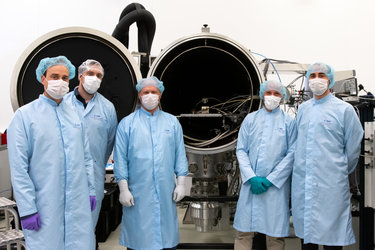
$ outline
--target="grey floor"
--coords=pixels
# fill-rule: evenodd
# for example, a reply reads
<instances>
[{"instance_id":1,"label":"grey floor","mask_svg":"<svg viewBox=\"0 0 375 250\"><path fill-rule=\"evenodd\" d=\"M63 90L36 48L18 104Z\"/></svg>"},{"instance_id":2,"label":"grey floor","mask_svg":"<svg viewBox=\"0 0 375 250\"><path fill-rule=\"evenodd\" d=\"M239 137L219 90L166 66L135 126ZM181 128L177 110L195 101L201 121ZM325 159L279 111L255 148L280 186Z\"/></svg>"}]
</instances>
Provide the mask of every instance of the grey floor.
<instances>
[{"instance_id":1,"label":"grey floor","mask_svg":"<svg viewBox=\"0 0 375 250\"><path fill-rule=\"evenodd\" d=\"M233 243L235 230L230 226L225 230L215 232L211 232L201 233L196 231L194 225L190 224L183 224L182 221L185 214L186 208L178 208L179 225L180 239L180 243ZM99 243L99 250L125 250L126 248L119 245L119 240L121 224L117 229L110 234L106 242ZM293 236L286 239L286 250L300 250L300 246L299 239ZM357 241L358 241L359 237L358 233L359 231L359 218L355 217L353 220L353 227ZM359 248L358 242L355 244L344 248L344 250L358 250ZM321 246L320 249L324 249Z\"/></svg>"},{"instance_id":2,"label":"grey floor","mask_svg":"<svg viewBox=\"0 0 375 250\"><path fill-rule=\"evenodd\" d=\"M180 240L181 243L233 243L234 235L235 232L231 226L224 230L213 232L200 233L195 230L195 226L191 224L183 224L182 221L185 214L186 208L178 208L178 209ZM125 250L126 248L119 245L119 240L121 225L119 225L117 229L110 234L106 242L99 243L99 250ZM299 239L293 237L286 238L286 250L300 250L300 246ZM359 237L359 218L354 216L353 221L353 227L357 241L358 241ZM358 242L355 244L344 248L344 250L358 250L359 248ZM0 220L0 230L4 229L5 225L4 220ZM291 231L293 232L293 228Z\"/></svg>"}]
</instances>

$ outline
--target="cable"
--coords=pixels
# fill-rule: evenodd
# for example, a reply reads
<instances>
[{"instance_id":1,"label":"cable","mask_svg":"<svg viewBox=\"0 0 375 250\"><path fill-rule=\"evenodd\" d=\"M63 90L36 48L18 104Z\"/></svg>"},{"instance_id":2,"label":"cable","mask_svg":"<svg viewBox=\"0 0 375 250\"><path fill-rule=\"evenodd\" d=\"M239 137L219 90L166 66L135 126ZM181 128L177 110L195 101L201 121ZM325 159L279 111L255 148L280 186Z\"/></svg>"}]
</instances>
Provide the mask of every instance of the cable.
<instances>
[{"instance_id":1,"label":"cable","mask_svg":"<svg viewBox=\"0 0 375 250\"><path fill-rule=\"evenodd\" d=\"M198 139L191 137L190 137L184 134L183 137L189 139L190 140L203 142L207 140L205 140Z\"/></svg>"},{"instance_id":2,"label":"cable","mask_svg":"<svg viewBox=\"0 0 375 250\"><path fill-rule=\"evenodd\" d=\"M359 97L361 96L357 97L360 99L367 100L375 100L375 98Z\"/></svg>"},{"instance_id":3,"label":"cable","mask_svg":"<svg viewBox=\"0 0 375 250\"><path fill-rule=\"evenodd\" d=\"M374 160L375 156L373 155L364 155L360 154L361 157L368 158L373 158Z\"/></svg>"},{"instance_id":4,"label":"cable","mask_svg":"<svg viewBox=\"0 0 375 250\"><path fill-rule=\"evenodd\" d=\"M222 101L214 97L208 97L204 99L211 100L209 99L218 100L216 101L220 102ZM203 103L203 97L200 101L195 104L195 106L198 106L202 101Z\"/></svg>"},{"instance_id":5,"label":"cable","mask_svg":"<svg viewBox=\"0 0 375 250\"><path fill-rule=\"evenodd\" d=\"M251 100L251 103L253 98L248 98L250 99L247 99L238 105L238 107L232 112L234 113L244 104L249 100ZM252 103L249 105L252 106Z\"/></svg>"},{"instance_id":6,"label":"cable","mask_svg":"<svg viewBox=\"0 0 375 250\"><path fill-rule=\"evenodd\" d=\"M303 83L304 85L304 79L306 78L302 78L301 85L300 86L300 90L303 90L303 92L305 88L304 87L302 88Z\"/></svg>"},{"instance_id":7,"label":"cable","mask_svg":"<svg viewBox=\"0 0 375 250\"><path fill-rule=\"evenodd\" d=\"M210 108L215 107L221 105L222 105L222 107L227 103L237 102L242 101L248 100L252 97L244 99L233 100L236 98L242 97L246 96L247 98L247 95L244 95L240 96L234 97L224 102L220 103L210 106Z\"/></svg>"},{"instance_id":8,"label":"cable","mask_svg":"<svg viewBox=\"0 0 375 250\"><path fill-rule=\"evenodd\" d=\"M190 143L186 142L190 145L198 147L203 147L211 144L221 139L223 139L231 135L236 132L237 132L239 127L238 127L232 131L228 130L227 130L223 133L218 134L218 135L210 139L203 141L205 140L201 140L197 139L184 135L184 137L190 139L190 140L201 141L201 142L194 143Z\"/></svg>"},{"instance_id":9,"label":"cable","mask_svg":"<svg viewBox=\"0 0 375 250\"><path fill-rule=\"evenodd\" d=\"M285 63L296 64L300 64L298 62L294 62L285 60L282 60L270 58L268 59L282 64Z\"/></svg>"},{"instance_id":10,"label":"cable","mask_svg":"<svg viewBox=\"0 0 375 250\"><path fill-rule=\"evenodd\" d=\"M213 143L220 139L221 137L228 133L228 130L223 133L221 133L216 136L215 137L205 141L201 142L193 143L189 143L190 145L198 147L203 147Z\"/></svg>"},{"instance_id":11,"label":"cable","mask_svg":"<svg viewBox=\"0 0 375 250\"><path fill-rule=\"evenodd\" d=\"M286 86L286 88L293 84L295 82L300 78L304 77L304 74L301 74L301 75L297 77L291 82ZM300 90L302 85L301 83ZM303 79L302 82L303 84Z\"/></svg>"},{"instance_id":12,"label":"cable","mask_svg":"<svg viewBox=\"0 0 375 250\"><path fill-rule=\"evenodd\" d=\"M222 109L214 108L211 107L209 108L217 111L223 114L224 115L229 115L229 114L221 110ZM199 112L198 111L198 113L199 113Z\"/></svg>"},{"instance_id":13,"label":"cable","mask_svg":"<svg viewBox=\"0 0 375 250\"><path fill-rule=\"evenodd\" d=\"M218 103L209 107L209 109L217 111L219 113L223 114L224 118L227 116L230 117L239 115L240 117L243 112L242 110L247 107L246 103L250 100L250 108L253 103L253 99L254 99L252 95L242 95L236 96L231 98L224 102ZM183 137L193 142L185 142L191 146L200 147L204 147L214 143L227 137L239 131L240 125L239 125L234 128L230 128L225 124L223 119L223 124L222 128L226 131L222 132L220 131L217 135L212 138L205 140L195 138L188 136L184 134ZM196 113L201 113L204 111L199 111ZM197 103L197 105L201 103L201 101ZM233 114L237 112L237 115Z\"/></svg>"},{"instance_id":14,"label":"cable","mask_svg":"<svg viewBox=\"0 0 375 250\"><path fill-rule=\"evenodd\" d=\"M359 107L353 106L356 112L358 117L359 117L359 121L360 119L360 112L358 108Z\"/></svg>"},{"instance_id":15,"label":"cable","mask_svg":"<svg viewBox=\"0 0 375 250\"><path fill-rule=\"evenodd\" d=\"M360 190L357 178L357 171L354 171L355 186L356 187L357 195L358 195L362 194L360 192Z\"/></svg>"},{"instance_id":16,"label":"cable","mask_svg":"<svg viewBox=\"0 0 375 250\"><path fill-rule=\"evenodd\" d=\"M269 59L265 56L261 54L254 52L250 52L252 53L263 57L271 64L275 71L279 79L279 80L281 84L281 79L278 72L275 67L273 63L272 63L270 59Z\"/></svg>"}]
</instances>

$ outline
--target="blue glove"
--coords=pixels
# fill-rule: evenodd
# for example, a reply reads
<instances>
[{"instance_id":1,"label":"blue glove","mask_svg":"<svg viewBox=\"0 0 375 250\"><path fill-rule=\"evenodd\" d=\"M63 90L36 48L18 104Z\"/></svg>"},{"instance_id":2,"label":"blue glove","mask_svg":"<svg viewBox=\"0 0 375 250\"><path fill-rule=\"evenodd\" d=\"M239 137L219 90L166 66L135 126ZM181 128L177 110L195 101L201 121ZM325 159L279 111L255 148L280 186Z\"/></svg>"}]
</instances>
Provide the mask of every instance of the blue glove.
<instances>
[{"instance_id":1,"label":"blue glove","mask_svg":"<svg viewBox=\"0 0 375 250\"><path fill-rule=\"evenodd\" d=\"M262 177L261 184L267 189L273 185L266 177Z\"/></svg>"},{"instance_id":2,"label":"blue glove","mask_svg":"<svg viewBox=\"0 0 375 250\"><path fill-rule=\"evenodd\" d=\"M266 187L262 185L262 178L264 177L259 177L257 176L250 179L251 188L251 191L255 194L260 194L266 191L267 189Z\"/></svg>"},{"instance_id":3,"label":"blue glove","mask_svg":"<svg viewBox=\"0 0 375 250\"><path fill-rule=\"evenodd\" d=\"M32 230L38 231L39 230L41 226L41 222L40 217L38 213L22 218L21 217L21 221L22 227L23 229Z\"/></svg>"}]
</instances>

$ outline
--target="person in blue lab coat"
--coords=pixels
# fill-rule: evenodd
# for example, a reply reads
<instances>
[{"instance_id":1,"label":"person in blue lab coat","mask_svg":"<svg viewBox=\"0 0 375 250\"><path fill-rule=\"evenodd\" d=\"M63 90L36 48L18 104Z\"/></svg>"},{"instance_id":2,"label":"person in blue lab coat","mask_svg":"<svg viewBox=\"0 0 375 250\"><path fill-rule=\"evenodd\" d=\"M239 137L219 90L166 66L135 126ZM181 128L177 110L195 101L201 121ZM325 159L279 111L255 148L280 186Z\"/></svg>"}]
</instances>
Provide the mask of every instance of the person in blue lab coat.
<instances>
[{"instance_id":1,"label":"person in blue lab coat","mask_svg":"<svg viewBox=\"0 0 375 250\"><path fill-rule=\"evenodd\" d=\"M65 102L72 106L82 120L84 127L85 134L89 142L90 150L94 165L94 171L96 191L96 207L92 214L94 229L97 223L104 194L105 168L110 155L113 149L117 125L117 120L116 111L113 104L97 91L104 76L104 70L101 64L97 60L88 59L79 66L78 71L78 75L79 85L71 92L64 96Z\"/></svg>"},{"instance_id":2,"label":"person in blue lab coat","mask_svg":"<svg viewBox=\"0 0 375 250\"><path fill-rule=\"evenodd\" d=\"M355 237L353 233L350 200L350 195L348 175L355 170L360 152L363 129L354 108L349 104L337 98L330 93L330 89L334 84L334 69L328 65L323 63L314 63L308 69L306 76L309 82L309 86L315 97L300 105L297 116L297 126L298 134L296 145L295 159L292 177L292 214L295 233L301 239L303 249L318 249L318 244L324 245L324 249L336 250L348 245L355 243Z\"/></svg>"},{"instance_id":3,"label":"person in blue lab coat","mask_svg":"<svg viewBox=\"0 0 375 250\"><path fill-rule=\"evenodd\" d=\"M290 178L293 166L294 151L292 146L296 138L295 119L280 109L279 105L287 96L285 87L278 81L271 80L261 83L259 96L265 104L263 108L247 115L241 125L238 137L236 152L241 173L242 183L234 221L234 227L237 231L234 245L236 250L252 249L253 238L256 232L266 234L267 250L280 250L285 248L284 237L289 236L289 228L290 210L289 206L290 194Z\"/></svg>"},{"instance_id":4,"label":"person in blue lab coat","mask_svg":"<svg viewBox=\"0 0 375 250\"><path fill-rule=\"evenodd\" d=\"M83 249L92 250L94 246L94 234L92 224L91 213L95 205L95 191L93 171L93 164L89 152L88 143L85 139L81 122L75 112L63 101L63 97L68 91L69 80L75 76L75 68L65 56L58 56L41 60L36 70L37 80L44 85L44 93L37 99L19 108L16 112L7 130L8 148L12 184L16 201L21 218L21 222L28 250L45 250Z\"/></svg>"},{"instance_id":5,"label":"person in blue lab coat","mask_svg":"<svg viewBox=\"0 0 375 250\"><path fill-rule=\"evenodd\" d=\"M178 225L176 202L180 201L185 195L185 183L188 172L187 160L184 145L182 128L176 117L160 110L158 106L164 88L163 83L155 77L149 77L139 81L136 87L141 105L139 109L122 119L117 130L114 151L114 174L120 189L120 203L124 205L120 240L120 244L130 249L175 249L179 242ZM177 179L177 186L175 182L175 175Z\"/></svg>"}]
</instances>

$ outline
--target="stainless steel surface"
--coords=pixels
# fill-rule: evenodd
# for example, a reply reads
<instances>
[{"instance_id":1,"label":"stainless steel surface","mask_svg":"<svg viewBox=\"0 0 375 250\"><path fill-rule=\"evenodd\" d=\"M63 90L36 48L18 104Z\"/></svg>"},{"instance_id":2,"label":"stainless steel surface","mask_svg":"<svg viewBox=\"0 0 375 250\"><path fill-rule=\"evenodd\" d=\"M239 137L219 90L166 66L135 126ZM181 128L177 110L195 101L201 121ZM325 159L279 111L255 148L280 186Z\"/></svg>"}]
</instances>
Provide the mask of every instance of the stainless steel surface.
<instances>
[{"instance_id":1,"label":"stainless steel surface","mask_svg":"<svg viewBox=\"0 0 375 250\"><path fill-rule=\"evenodd\" d=\"M231 177L235 176L237 165L233 163L236 163L234 150L229 152L225 152L214 154L197 154L187 153L187 156L189 164L189 172L193 174L192 186L191 193L192 196L202 197L213 196L224 196L228 194L228 187L231 187L233 189L234 184L231 183L237 181ZM238 178L238 175L235 177Z\"/></svg>"},{"instance_id":2,"label":"stainless steel surface","mask_svg":"<svg viewBox=\"0 0 375 250\"><path fill-rule=\"evenodd\" d=\"M205 232L212 231L213 228L218 225L219 215L219 204L216 202L194 202L190 204L191 208L190 210L191 212L191 216L195 224L195 227L198 232Z\"/></svg>"},{"instance_id":3,"label":"stainless steel surface","mask_svg":"<svg viewBox=\"0 0 375 250\"><path fill-rule=\"evenodd\" d=\"M0 208L11 207L12 207L16 206L16 202L15 202L4 197L0 197Z\"/></svg>"},{"instance_id":4,"label":"stainless steel surface","mask_svg":"<svg viewBox=\"0 0 375 250\"><path fill-rule=\"evenodd\" d=\"M21 249L21 245L25 247L24 239L22 230L19 229L19 220L17 211L13 208L13 207L17 206L15 202L4 197L0 197L0 210L3 210L5 214L5 231L1 231L0 234L0 246L7 246L7 249L11 249L10 248L12 244L17 244L17 249L19 250ZM9 214L11 214L14 221L15 228L10 228L10 219Z\"/></svg>"},{"instance_id":5,"label":"stainless steel surface","mask_svg":"<svg viewBox=\"0 0 375 250\"><path fill-rule=\"evenodd\" d=\"M367 140L364 140L364 151L366 152L364 156L365 166L365 174L364 187L365 191L364 204L365 207L370 207L375 208L375 170L374 166L375 158L374 160L375 155L374 150L375 142L374 138L375 130L375 122L365 122L364 128L365 132L364 138Z\"/></svg>"}]
</instances>

